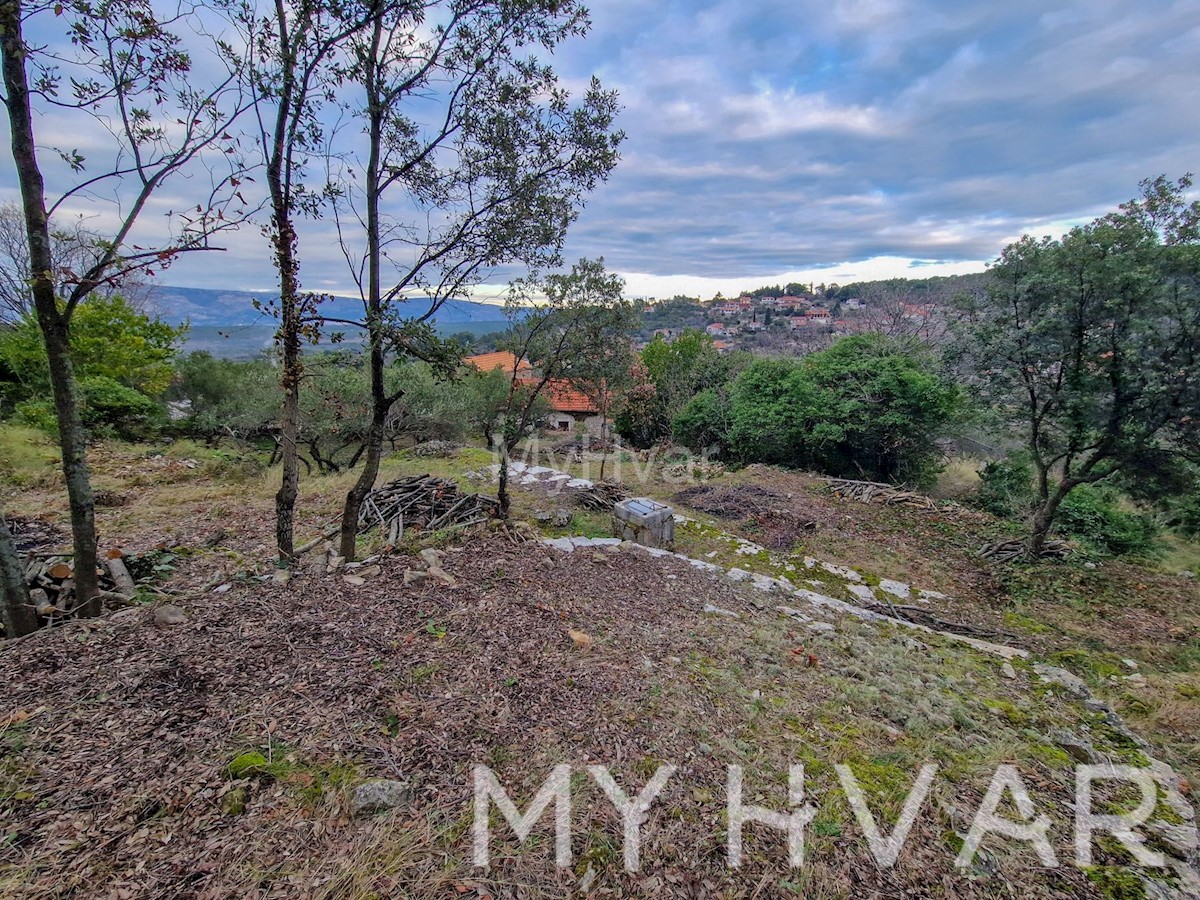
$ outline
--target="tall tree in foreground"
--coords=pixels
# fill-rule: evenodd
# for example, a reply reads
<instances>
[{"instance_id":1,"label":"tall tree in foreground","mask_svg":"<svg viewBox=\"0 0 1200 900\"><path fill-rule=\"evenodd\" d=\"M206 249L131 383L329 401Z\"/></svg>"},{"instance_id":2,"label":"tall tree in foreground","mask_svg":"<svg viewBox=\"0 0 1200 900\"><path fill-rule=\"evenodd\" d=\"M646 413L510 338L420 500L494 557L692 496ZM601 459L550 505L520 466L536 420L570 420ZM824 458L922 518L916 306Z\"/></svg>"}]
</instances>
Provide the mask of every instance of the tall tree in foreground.
<instances>
[{"instance_id":1,"label":"tall tree in foreground","mask_svg":"<svg viewBox=\"0 0 1200 900\"><path fill-rule=\"evenodd\" d=\"M271 215L267 230L279 279L279 296L269 309L279 318L280 379L283 396L280 429L281 484L276 496L276 539L279 568L290 568L294 560L294 511L299 489L300 394L304 368L300 349L305 339L316 340L319 335L317 296L300 292L297 215L317 216L325 199L325 190L312 190L304 183L305 165L312 153L322 147L326 138L318 112L338 87L341 48L368 20L366 5L338 0L304 0L296 5L277 0L272 14L259 22L251 9L244 13L244 23L253 38L249 80L255 91L261 147L265 163Z\"/></svg>"},{"instance_id":2,"label":"tall tree in foreground","mask_svg":"<svg viewBox=\"0 0 1200 900\"><path fill-rule=\"evenodd\" d=\"M550 49L587 28L586 10L575 0L430 0L420 3L374 0L368 26L352 40L352 64L346 75L361 88L361 100L350 119L360 127L354 147L330 157L342 160L338 212L339 238L364 307L361 320L340 322L365 330L372 402L372 420L359 478L346 495L339 550L346 559L354 558L359 511L377 476L388 413L401 394L386 390L384 372L389 353L424 359L441 371L451 371L451 347L435 338L430 322L446 300L462 296L495 267L509 264L536 270L557 263L563 240L585 197L614 167L622 135L612 129L618 101L595 81L574 105L552 69L528 55L533 48ZM406 297L421 305L415 314L405 310Z\"/></svg>"},{"instance_id":3,"label":"tall tree in foreground","mask_svg":"<svg viewBox=\"0 0 1200 900\"><path fill-rule=\"evenodd\" d=\"M244 108L237 86L237 62L229 47L216 42L210 64L222 73L207 88L194 85L191 54L173 28L184 28L197 40L206 30L186 12L164 21L147 0L74 0L65 4L24 4L18 0L0 0L0 49L11 143L29 248L30 296L47 349L73 533L77 613L98 615L94 505L86 456L86 439L70 352L70 325L76 308L94 292L136 273L153 274L181 253L209 249L209 237L242 219L237 189L238 153L226 127ZM78 202L99 203L111 199L113 229L97 239L77 271L56 271L50 218ZM52 110L61 132L104 133L105 149L98 160L85 159L77 150L56 150L69 172L61 177L70 185L50 204L34 126L34 101ZM133 244L134 231L155 194L171 176L191 170L210 149L220 168L201 167L207 178L201 198L171 219L174 230L167 236ZM65 33L60 44L39 48L24 41L24 26L29 18L63 22ZM37 22L43 34L52 26Z\"/></svg>"},{"instance_id":4,"label":"tall tree in foreground","mask_svg":"<svg viewBox=\"0 0 1200 900\"><path fill-rule=\"evenodd\" d=\"M1022 432L1035 468L1038 506L1032 518L1028 552L1038 558L1064 499L1079 485L1096 483L1134 467L1149 454L1195 456L1200 425L1200 203L1185 200L1191 177L1172 182L1161 177L1143 182L1141 197L1057 240L1026 237L1005 248L991 272L991 286L985 298L968 301L962 348L989 400Z\"/></svg>"},{"instance_id":5,"label":"tall tree in foreground","mask_svg":"<svg viewBox=\"0 0 1200 900\"><path fill-rule=\"evenodd\" d=\"M4 625L5 637L10 638L22 636L36 630L38 622L25 578L24 567L17 552L7 520L0 516L0 591L0 621Z\"/></svg>"},{"instance_id":6,"label":"tall tree in foreground","mask_svg":"<svg viewBox=\"0 0 1200 900\"><path fill-rule=\"evenodd\" d=\"M506 401L500 415L498 495L502 517L509 517L508 469L511 453L536 424L545 407L543 392L550 382L571 383L595 376L599 344L626 342L633 317L632 306L622 298L624 284L622 278L606 271L602 260L581 260L569 272L551 274L543 280L525 279L513 283L505 310L512 325L502 344L514 356ZM532 369L522 371L520 361L527 361Z\"/></svg>"}]
</instances>

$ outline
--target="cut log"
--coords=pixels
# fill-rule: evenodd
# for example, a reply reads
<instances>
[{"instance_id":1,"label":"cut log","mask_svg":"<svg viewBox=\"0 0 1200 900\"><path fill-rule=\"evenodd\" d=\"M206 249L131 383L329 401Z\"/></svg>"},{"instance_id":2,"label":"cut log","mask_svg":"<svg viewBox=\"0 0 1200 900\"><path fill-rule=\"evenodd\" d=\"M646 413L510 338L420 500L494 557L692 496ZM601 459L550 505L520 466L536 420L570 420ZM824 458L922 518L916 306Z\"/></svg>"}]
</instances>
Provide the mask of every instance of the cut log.
<instances>
[{"instance_id":1,"label":"cut log","mask_svg":"<svg viewBox=\"0 0 1200 900\"><path fill-rule=\"evenodd\" d=\"M46 570L46 574L55 579L60 580L69 578L73 573L73 569L70 564L63 562L59 562L50 567Z\"/></svg>"},{"instance_id":2,"label":"cut log","mask_svg":"<svg viewBox=\"0 0 1200 900\"><path fill-rule=\"evenodd\" d=\"M136 586L132 577L120 556L107 558L106 564L116 589L116 593L123 595L127 598L132 598L136 592Z\"/></svg>"}]
</instances>

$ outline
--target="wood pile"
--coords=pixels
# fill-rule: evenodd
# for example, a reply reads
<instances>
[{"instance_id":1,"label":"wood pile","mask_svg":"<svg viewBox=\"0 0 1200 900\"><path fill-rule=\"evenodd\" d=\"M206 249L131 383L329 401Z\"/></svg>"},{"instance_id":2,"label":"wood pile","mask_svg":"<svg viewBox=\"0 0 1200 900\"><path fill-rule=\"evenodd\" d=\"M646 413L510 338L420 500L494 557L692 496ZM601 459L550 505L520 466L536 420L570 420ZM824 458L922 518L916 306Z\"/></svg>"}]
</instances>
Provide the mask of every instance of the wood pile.
<instances>
[{"instance_id":1,"label":"wood pile","mask_svg":"<svg viewBox=\"0 0 1200 900\"><path fill-rule=\"evenodd\" d=\"M611 511L617 503L630 497L623 487L617 483L605 481L597 483L590 487L573 492L572 497L581 507L602 512Z\"/></svg>"},{"instance_id":2,"label":"wood pile","mask_svg":"<svg viewBox=\"0 0 1200 900\"><path fill-rule=\"evenodd\" d=\"M900 505L918 509L933 511L937 509L935 502L926 495L904 490L888 484L846 479L829 479L829 488L837 496L865 503L881 503L889 506Z\"/></svg>"},{"instance_id":3,"label":"wood pile","mask_svg":"<svg viewBox=\"0 0 1200 900\"><path fill-rule=\"evenodd\" d=\"M1013 539L983 545L976 554L980 557L1002 562L1023 558L1028 554L1025 541ZM1071 545L1064 541L1058 540L1050 540L1045 543L1040 554L1040 558L1062 558L1068 556L1072 551Z\"/></svg>"},{"instance_id":4,"label":"wood pile","mask_svg":"<svg viewBox=\"0 0 1200 900\"><path fill-rule=\"evenodd\" d=\"M72 553L59 554L34 552L25 557L25 579L30 591L30 597L40 619L47 620L62 617L73 611L79 604L75 594L75 573ZM99 570L99 596L108 608L132 604L136 587L119 550L109 552L103 568Z\"/></svg>"},{"instance_id":5,"label":"wood pile","mask_svg":"<svg viewBox=\"0 0 1200 900\"><path fill-rule=\"evenodd\" d=\"M369 493L361 507L358 526L361 534L378 526L390 543L397 543L406 528L418 527L428 531L479 524L498 515L499 507L497 500L476 494L464 494L454 482L429 475L401 478L377 487Z\"/></svg>"}]
</instances>

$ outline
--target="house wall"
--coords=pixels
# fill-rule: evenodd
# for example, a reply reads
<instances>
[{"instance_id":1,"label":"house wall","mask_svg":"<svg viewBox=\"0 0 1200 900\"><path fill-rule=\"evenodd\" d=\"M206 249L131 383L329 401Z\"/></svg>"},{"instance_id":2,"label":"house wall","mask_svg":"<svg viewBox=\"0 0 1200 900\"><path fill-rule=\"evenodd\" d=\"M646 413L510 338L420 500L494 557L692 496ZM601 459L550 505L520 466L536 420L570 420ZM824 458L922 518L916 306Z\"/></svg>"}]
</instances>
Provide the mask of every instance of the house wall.
<instances>
[{"instance_id":1,"label":"house wall","mask_svg":"<svg viewBox=\"0 0 1200 900\"><path fill-rule=\"evenodd\" d=\"M557 411L550 411L544 420L543 427L548 430L569 433L573 433L580 422L584 424L588 433L595 436L600 434L602 426L602 418L598 415L575 414Z\"/></svg>"}]
</instances>

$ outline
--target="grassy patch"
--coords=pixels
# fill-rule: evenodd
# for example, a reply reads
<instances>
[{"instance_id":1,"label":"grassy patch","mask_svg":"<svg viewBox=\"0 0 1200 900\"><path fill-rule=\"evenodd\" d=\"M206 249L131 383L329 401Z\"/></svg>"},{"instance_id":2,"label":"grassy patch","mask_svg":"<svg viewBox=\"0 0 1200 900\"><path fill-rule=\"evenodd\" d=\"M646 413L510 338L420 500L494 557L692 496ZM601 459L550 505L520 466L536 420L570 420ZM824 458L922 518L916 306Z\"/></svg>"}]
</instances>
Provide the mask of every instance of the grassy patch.
<instances>
[{"instance_id":1,"label":"grassy patch","mask_svg":"<svg viewBox=\"0 0 1200 900\"><path fill-rule=\"evenodd\" d=\"M329 790L344 789L359 778L357 766L344 761L317 761L303 759L297 752L280 745L268 748L254 748L239 753L230 760L226 770L230 778L236 781L278 783L286 786L293 795L307 806L316 806Z\"/></svg>"},{"instance_id":2,"label":"grassy patch","mask_svg":"<svg viewBox=\"0 0 1200 900\"><path fill-rule=\"evenodd\" d=\"M53 439L40 430L15 424L0 425L0 482L18 487L49 486L58 480L61 455Z\"/></svg>"}]
</instances>

